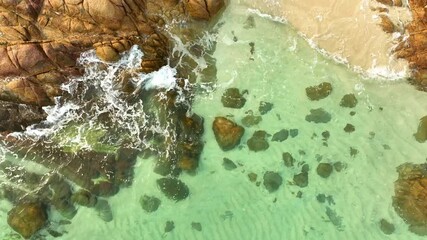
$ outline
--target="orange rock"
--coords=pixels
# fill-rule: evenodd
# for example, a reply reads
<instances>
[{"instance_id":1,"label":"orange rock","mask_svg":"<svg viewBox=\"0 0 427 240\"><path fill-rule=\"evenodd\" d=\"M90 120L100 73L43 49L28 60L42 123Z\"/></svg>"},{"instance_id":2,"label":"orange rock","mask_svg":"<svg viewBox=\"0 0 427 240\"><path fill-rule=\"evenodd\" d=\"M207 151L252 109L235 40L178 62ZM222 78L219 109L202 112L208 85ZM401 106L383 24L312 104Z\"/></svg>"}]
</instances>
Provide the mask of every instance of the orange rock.
<instances>
[{"instance_id":1,"label":"orange rock","mask_svg":"<svg viewBox=\"0 0 427 240\"><path fill-rule=\"evenodd\" d=\"M221 149L225 151L233 149L233 148L239 144L242 137L244 133L244 128L238 125L232 121L226 118L222 117L216 117L213 123L212 128L215 135L216 140L221 148Z\"/></svg>"},{"instance_id":2,"label":"orange rock","mask_svg":"<svg viewBox=\"0 0 427 240\"><path fill-rule=\"evenodd\" d=\"M96 48L96 53L99 58L107 62L114 62L119 60L120 58L119 52L111 46L107 45L102 45Z\"/></svg>"},{"instance_id":3,"label":"orange rock","mask_svg":"<svg viewBox=\"0 0 427 240\"><path fill-rule=\"evenodd\" d=\"M427 74L425 74L427 70L427 10L425 7L427 4L427 0L409 0L409 6L412 12L413 20L406 28L406 29L409 34L409 38L399 46L396 50L396 56L401 58L405 58L409 63L413 71L412 77L413 77L412 83L414 83L421 90L427 91ZM399 2L395 0L396 4Z\"/></svg>"},{"instance_id":4,"label":"orange rock","mask_svg":"<svg viewBox=\"0 0 427 240\"><path fill-rule=\"evenodd\" d=\"M23 203L16 206L8 213L8 217L7 221L10 226L17 232L25 238L29 238L33 235L44 226L47 222L47 215L45 210L43 206L39 203Z\"/></svg>"},{"instance_id":5,"label":"orange rock","mask_svg":"<svg viewBox=\"0 0 427 240\"><path fill-rule=\"evenodd\" d=\"M393 6L393 0L376 0L379 2L386 5Z\"/></svg>"},{"instance_id":6,"label":"orange rock","mask_svg":"<svg viewBox=\"0 0 427 240\"><path fill-rule=\"evenodd\" d=\"M395 26L388 16L383 14L382 14L378 16L380 16L381 20L380 26L382 27L383 31L388 32L386 33L391 33L395 32Z\"/></svg>"},{"instance_id":7,"label":"orange rock","mask_svg":"<svg viewBox=\"0 0 427 240\"><path fill-rule=\"evenodd\" d=\"M207 20L209 20L217 15L220 10L225 6L225 4L223 0L185 0L185 3L190 16L196 19Z\"/></svg>"}]
</instances>

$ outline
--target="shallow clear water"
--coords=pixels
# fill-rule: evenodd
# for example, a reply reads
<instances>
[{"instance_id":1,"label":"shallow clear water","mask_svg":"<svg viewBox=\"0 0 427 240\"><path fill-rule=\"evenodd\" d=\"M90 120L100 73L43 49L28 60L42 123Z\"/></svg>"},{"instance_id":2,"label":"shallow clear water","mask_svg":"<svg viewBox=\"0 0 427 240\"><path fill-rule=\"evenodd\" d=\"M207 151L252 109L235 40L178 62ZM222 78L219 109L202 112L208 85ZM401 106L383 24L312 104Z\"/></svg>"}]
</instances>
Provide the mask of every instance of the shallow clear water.
<instances>
[{"instance_id":1,"label":"shallow clear water","mask_svg":"<svg viewBox=\"0 0 427 240\"><path fill-rule=\"evenodd\" d=\"M423 103L427 101L427 94L415 90L404 81L384 81L373 79L364 79L344 66L325 58L315 51L288 25L260 17L237 5L231 5L222 19L224 23L217 36L218 43L214 56L217 60L218 81L213 92L198 92L192 110L205 118L205 145L199 168L194 176L183 173L180 177L190 188L191 195L184 201L174 202L163 196L155 182L160 176L152 172L156 159L139 159L136 166L134 182L131 187L123 189L109 201L113 211L114 221L106 223L99 218L92 209L81 207L70 225L63 226L57 230L69 232L59 239L262 239L422 239L407 231L407 226L392 208L393 183L397 178L396 167L405 162L421 163L426 160L427 148L413 138L420 118L426 114L427 109ZM247 111L251 110L258 116L258 108L261 101L273 103L273 109L263 116L259 125L247 127L239 147L227 152L221 151L210 127L216 116L226 116L240 124ZM249 150L246 143L255 130L264 130L272 135L282 129L298 129L298 135L281 142L270 142L267 151L255 152ZM248 91L246 105L241 109L223 108L221 101L222 93L231 86ZM248 173L256 173L260 182L266 170L278 172L284 180L277 192L269 193L262 184L257 186L248 179ZM305 94L305 88L327 81L334 87L331 95L321 101L310 101ZM329 163L342 162L346 167L340 172L334 171L326 180L317 175L316 170L319 161ZM143 194L153 195L161 199L162 204L156 212L148 214L142 210L139 200ZM331 122L315 124L306 121L305 116L313 109L322 107L332 115ZM0 207L0 227L5 230L0 233L0 239L7 239L12 230L7 227L6 218L10 205L2 200ZM293 184L293 175L300 173L303 163L309 164L308 187L301 188ZM339 107L342 96L349 93L355 93L359 104L353 109ZM379 221L383 218L396 225L396 232L389 236L384 235L379 228ZM294 167L285 167L282 160L282 152L290 152L296 160ZM230 171L224 169L222 162L224 157L232 159L239 167ZM256 27L248 29L243 26L249 14L254 17ZM172 220L175 224L173 231L164 234L165 222ZM348 122L356 127L354 133L346 133L343 129ZM201 222L202 232L192 229L191 222ZM321 204L316 198L321 193L330 198ZM325 131L329 131L330 137L326 142L321 135ZM351 156L350 148L359 150L356 156ZM250 42L254 42L255 52L251 54ZM351 111L357 112L354 116L349 115Z\"/></svg>"}]
</instances>

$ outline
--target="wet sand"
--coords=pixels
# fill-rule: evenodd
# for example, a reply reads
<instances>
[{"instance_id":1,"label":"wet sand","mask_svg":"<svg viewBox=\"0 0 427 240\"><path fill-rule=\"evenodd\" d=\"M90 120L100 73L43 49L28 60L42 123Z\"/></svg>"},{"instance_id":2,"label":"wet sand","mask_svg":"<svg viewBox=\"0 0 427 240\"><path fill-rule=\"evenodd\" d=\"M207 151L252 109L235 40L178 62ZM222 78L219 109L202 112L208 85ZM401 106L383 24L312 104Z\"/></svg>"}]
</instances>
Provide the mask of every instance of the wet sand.
<instances>
[{"instance_id":1,"label":"wet sand","mask_svg":"<svg viewBox=\"0 0 427 240\"><path fill-rule=\"evenodd\" d=\"M295 0L242 0L242 2L251 8L257 9L264 13L284 18L311 42L317 47L333 57L347 62L351 67L366 73L371 76L390 78L401 78L407 75L408 64L406 60L400 59L398 60L392 56L392 47L397 44L396 36L400 34L391 34L385 33L379 25L380 19L378 16L379 12L372 10L378 7L384 6L372 0L307 0L303 1ZM389 7L390 12L388 14L392 20L405 24L411 19L409 9L404 7Z\"/></svg>"}]
</instances>

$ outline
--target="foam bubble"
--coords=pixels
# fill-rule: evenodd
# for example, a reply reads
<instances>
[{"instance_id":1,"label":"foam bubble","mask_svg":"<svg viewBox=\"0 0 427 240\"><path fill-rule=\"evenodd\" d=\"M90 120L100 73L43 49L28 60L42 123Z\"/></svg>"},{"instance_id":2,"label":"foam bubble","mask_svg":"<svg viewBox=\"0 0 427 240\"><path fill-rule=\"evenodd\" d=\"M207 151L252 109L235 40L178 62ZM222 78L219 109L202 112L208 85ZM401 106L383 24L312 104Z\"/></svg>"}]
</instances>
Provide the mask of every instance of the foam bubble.
<instances>
[{"instance_id":1,"label":"foam bubble","mask_svg":"<svg viewBox=\"0 0 427 240\"><path fill-rule=\"evenodd\" d=\"M176 86L176 77L175 77L177 73L176 69L171 67L167 65L161 68L157 71L147 74L141 74L136 84L137 86L143 85L143 86L145 90L162 89L170 90L175 88Z\"/></svg>"}]
</instances>

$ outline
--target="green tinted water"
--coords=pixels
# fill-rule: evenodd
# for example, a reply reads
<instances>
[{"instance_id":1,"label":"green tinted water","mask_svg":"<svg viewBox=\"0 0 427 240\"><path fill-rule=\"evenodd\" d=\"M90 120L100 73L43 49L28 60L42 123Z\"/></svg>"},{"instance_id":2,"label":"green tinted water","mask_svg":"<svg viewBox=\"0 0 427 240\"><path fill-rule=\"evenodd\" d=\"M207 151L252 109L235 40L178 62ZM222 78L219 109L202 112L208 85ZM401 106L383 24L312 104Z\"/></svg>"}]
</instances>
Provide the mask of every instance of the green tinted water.
<instances>
[{"instance_id":1,"label":"green tinted water","mask_svg":"<svg viewBox=\"0 0 427 240\"><path fill-rule=\"evenodd\" d=\"M419 119L427 113L427 94L415 90L404 81L383 81L375 79L364 79L344 66L325 58L311 48L290 26L257 16L237 5L231 5L222 19L224 23L217 36L218 42L214 56L217 60L218 80L215 91L197 95L193 108L195 112L205 118L205 146L200 165L195 176L183 173L180 177L190 188L191 193L188 199L175 203L162 195L155 182L160 176L152 172L155 159L139 159L135 171L135 181L131 187L123 189L109 201L113 211L114 220L106 224L90 208L80 208L71 225L64 226L58 230L69 232L59 239L245 239L422 239L407 231L407 226L392 208L393 183L397 178L396 167L405 162L421 163L425 161L427 154L426 146L415 141L413 134L416 130ZM238 124L250 109L256 116L261 101L272 103L273 109L263 116L261 123L247 128L240 145L231 151L225 152L220 149L211 130L211 124L216 116L227 116ZM273 142L269 137L269 147L266 151L254 152L249 150L246 142L256 130L263 130L272 135L282 129L298 129L298 135L281 142ZM222 92L231 87L247 90L245 107L239 109L223 108L221 101ZM248 179L248 173L256 173L260 182L266 170L277 172L283 179L283 183L276 192L269 193L261 183L259 187ZM334 87L331 95L321 101L309 101L304 88L328 81ZM143 194L158 196L162 202L159 210L150 214L143 211L138 201ZM340 172L334 170L328 178L322 178L315 172L319 162L332 163L341 162L344 167ZM304 119L315 108L323 108L332 115L329 123L311 123ZM294 175L300 173L304 164L308 164L308 186L303 188L296 186L293 182ZM358 100L357 106L351 109L338 106L342 96L353 92ZM2 201L0 216L3 237L13 231L6 226L6 215L11 206ZM383 234L379 227L379 221L383 218L394 224L397 230L390 237ZM296 161L293 167L286 167L281 159L284 152L290 152ZM231 159L238 167L233 170L225 170L222 164L225 157ZM255 28L243 28L249 14L255 21ZM165 234L165 221L174 221L175 228ZM344 128L348 123L354 125L355 131L351 133L344 132ZM192 228L193 221L202 225L201 231ZM331 136L326 141L322 135L327 130ZM326 199L323 203L316 198L323 193ZM357 154L351 155L351 149L357 150ZM253 54L250 45L254 46Z\"/></svg>"}]
</instances>

